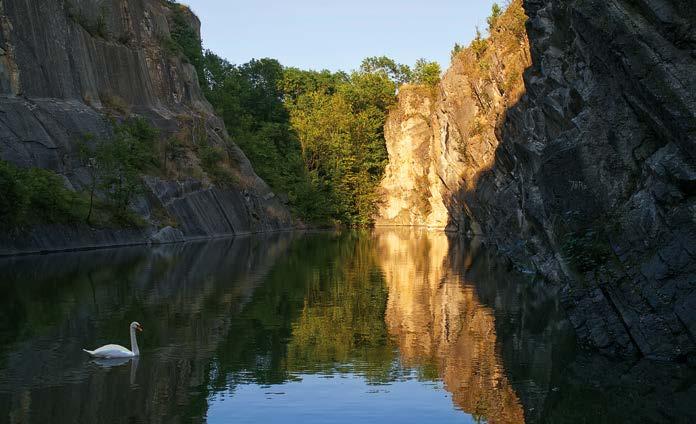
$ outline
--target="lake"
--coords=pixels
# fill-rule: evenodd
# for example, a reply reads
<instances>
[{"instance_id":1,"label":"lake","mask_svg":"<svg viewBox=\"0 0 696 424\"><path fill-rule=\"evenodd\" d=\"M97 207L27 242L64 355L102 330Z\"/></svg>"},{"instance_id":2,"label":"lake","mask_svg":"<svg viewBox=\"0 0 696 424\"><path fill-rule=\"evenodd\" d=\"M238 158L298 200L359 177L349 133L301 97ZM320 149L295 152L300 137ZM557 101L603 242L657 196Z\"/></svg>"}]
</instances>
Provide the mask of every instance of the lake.
<instances>
[{"instance_id":1,"label":"lake","mask_svg":"<svg viewBox=\"0 0 696 424\"><path fill-rule=\"evenodd\" d=\"M231 423L516 423L528 422L579 423L696 422L696 380L693 367L637 360L612 360L579 349L561 307L559 290L535 276L517 271L481 243L427 230L379 229L374 231L289 233L155 247L136 247L0 259L0 423L165 423L188 422ZM80 349L116 343L129 347L128 324L139 320L145 331L139 334L140 359L106 362L93 360Z\"/></svg>"}]
</instances>

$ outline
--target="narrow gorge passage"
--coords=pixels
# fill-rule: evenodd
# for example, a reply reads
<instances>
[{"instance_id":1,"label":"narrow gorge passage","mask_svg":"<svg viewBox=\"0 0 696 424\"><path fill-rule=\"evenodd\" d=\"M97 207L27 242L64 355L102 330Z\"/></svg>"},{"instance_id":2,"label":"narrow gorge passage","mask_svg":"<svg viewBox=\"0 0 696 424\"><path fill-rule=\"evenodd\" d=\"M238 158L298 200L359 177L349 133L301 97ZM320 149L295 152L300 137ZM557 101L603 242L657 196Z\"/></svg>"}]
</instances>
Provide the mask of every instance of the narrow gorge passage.
<instances>
[{"instance_id":1,"label":"narrow gorge passage","mask_svg":"<svg viewBox=\"0 0 696 424\"><path fill-rule=\"evenodd\" d=\"M0 424L7 423L445 423L696 423L696 64L696 10L692 0L505 0L406 2L399 0L229 2L158 0L0 0L0 290ZM131 346L127 358L92 358L89 350L108 344Z\"/></svg>"}]
</instances>

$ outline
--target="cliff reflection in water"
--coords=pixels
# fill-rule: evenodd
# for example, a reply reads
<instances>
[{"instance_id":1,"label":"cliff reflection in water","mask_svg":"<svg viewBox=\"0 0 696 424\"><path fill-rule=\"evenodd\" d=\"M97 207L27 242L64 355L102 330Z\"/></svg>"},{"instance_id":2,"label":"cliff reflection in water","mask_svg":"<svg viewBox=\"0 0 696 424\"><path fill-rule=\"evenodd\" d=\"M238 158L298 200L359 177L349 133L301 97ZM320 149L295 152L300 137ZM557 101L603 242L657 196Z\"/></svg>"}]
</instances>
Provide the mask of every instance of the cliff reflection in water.
<instances>
[{"instance_id":1,"label":"cliff reflection in water","mask_svg":"<svg viewBox=\"0 0 696 424\"><path fill-rule=\"evenodd\" d=\"M578 353L553 288L502 267L490 251L474 243L431 231L380 229L373 232L290 234L193 244L0 259L0 423L151 422L259 422L259 414L266 412L265 421L342 422L418 422L420 417L436 417L441 422L463 419L495 423L567 422L681 422L693 418L694 376L689 367L648 363L617 363L589 354ZM135 318L145 325L139 361L122 364L94 363L79 350L111 342L127 343L127 324Z\"/></svg>"},{"instance_id":2,"label":"cliff reflection in water","mask_svg":"<svg viewBox=\"0 0 696 424\"><path fill-rule=\"evenodd\" d=\"M380 236L381 261L389 293L385 319L390 333L397 341L401 357L407 367L431 368L442 378L456 405L465 411L494 423L524 423L524 414L520 402L509 381L497 350L497 341L494 312L480 302L473 286L464 284L463 269L452 267L448 260L452 253L462 254L466 263L471 265L472 255L471 251L451 252L449 238L445 233L390 231Z\"/></svg>"}]
</instances>

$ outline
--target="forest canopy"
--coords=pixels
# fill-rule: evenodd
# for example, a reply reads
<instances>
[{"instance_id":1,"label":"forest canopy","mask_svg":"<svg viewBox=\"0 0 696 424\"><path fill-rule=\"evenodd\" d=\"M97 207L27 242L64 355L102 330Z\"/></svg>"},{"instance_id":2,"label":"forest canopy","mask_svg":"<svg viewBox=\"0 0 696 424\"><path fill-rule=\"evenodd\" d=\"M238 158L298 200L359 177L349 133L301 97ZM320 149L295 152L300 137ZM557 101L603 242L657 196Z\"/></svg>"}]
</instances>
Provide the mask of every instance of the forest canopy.
<instances>
[{"instance_id":1,"label":"forest canopy","mask_svg":"<svg viewBox=\"0 0 696 424\"><path fill-rule=\"evenodd\" d=\"M204 92L216 111L223 119L233 139L250 159L256 171L276 192L287 197L287 202L298 217L309 223L360 226L370 225L378 204L376 190L380 183L388 160L383 131L389 108L395 103L398 86L407 83L434 86L439 82L440 70L439 64L420 59L413 69L386 57L365 58L359 69L350 73L306 70L283 66L275 59L256 59L241 65L235 65L207 50L203 56L199 74L204 76Z\"/></svg>"}]
</instances>

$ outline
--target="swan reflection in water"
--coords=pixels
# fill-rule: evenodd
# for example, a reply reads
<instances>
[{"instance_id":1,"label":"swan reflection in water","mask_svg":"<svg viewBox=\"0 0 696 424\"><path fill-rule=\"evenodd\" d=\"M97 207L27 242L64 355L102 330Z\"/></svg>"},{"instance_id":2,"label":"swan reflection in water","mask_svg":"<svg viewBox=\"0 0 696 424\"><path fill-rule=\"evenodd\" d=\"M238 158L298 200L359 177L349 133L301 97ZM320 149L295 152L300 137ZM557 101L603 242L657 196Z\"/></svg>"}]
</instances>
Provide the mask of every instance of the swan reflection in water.
<instances>
[{"instance_id":1,"label":"swan reflection in water","mask_svg":"<svg viewBox=\"0 0 696 424\"><path fill-rule=\"evenodd\" d=\"M131 386L135 385L136 379L137 370L139 362L139 357L133 357L131 358L96 358L91 360L90 363L94 364L101 368L108 369L115 368L124 366L130 362L130 382Z\"/></svg>"}]
</instances>

